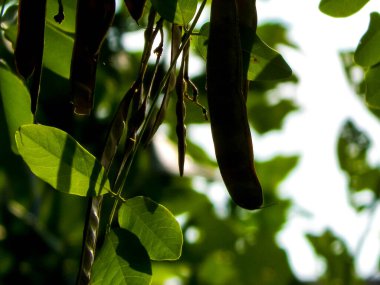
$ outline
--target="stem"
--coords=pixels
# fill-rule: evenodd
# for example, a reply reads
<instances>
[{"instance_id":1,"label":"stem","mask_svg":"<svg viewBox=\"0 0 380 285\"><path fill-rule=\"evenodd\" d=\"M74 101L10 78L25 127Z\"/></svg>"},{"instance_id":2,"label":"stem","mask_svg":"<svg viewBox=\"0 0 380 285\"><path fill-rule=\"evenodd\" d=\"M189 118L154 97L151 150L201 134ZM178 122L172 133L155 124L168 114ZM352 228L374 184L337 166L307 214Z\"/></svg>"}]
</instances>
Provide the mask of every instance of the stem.
<instances>
[{"instance_id":1,"label":"stem","mask_svg":"<svg viewBox=\"0 0 380 285\"><path fill-rule=\"evenodd\" d=\"M121 197L121 193L133 161L134 158L130 159L130 154L134 152L136 148L136 144L134 140L132 145L130 151L125 154L115 182L114 189L117 189L117 193L115 194L116 198L112 208L109 221L107 227L107 232L109 232L114 215L115 215L119 200L126 201ZM162 26L162 21L158 21L156 31L160 31L161 36L161 40L159 46L155 49L156 51L157 57L155 65L155 69L152 77L150 86L147 94L144 100L146 102L142 103L145 104L151 93L153 85L154 80L156 77L158 69L160 59L161 59L163 43ZM153 42L158 32L152 34L151 42ZM149 45L149 49L152 50L152 45ZM131 138L128 139L132 140Z\"/></svg>"},{"instance_id":2,"label":"stem","mask_svg":"<svg viewBox=\"0 0 380 285\"><path fill-rule=\"evenodd\" d=\"M203 0L203 1L188 31L184 34L181 45L171 64L164 77L160 84L160 85L155 95L152 100L152 104L150 105L154 106L159 96L158 96L163 90L171 74L172 69L176 66L176 63L186 44L189 40L193 30L194 30L195 26L199 19L204 8L206 4L207 0ZM143 126L141 132L141 134L143 134L148 125L147 123L153 114L154 111L152 107L150 109L147 116L146 121ZM142 136L139 136L137 143L137 147L139 146L142 138Z\"/></svg>"},{"instance_id":3,"label":"stem","mask_svg":"<svg viewBox=\"0 0 380 285\"><path fill-rule=\"evenodd\" d=\"M377 208L377 201L378 200L374 199L370 206L369 211L369 218L366 226L362 234L361 235L356 248L355 252L355 256L359 256L363 246L366 238L368 235L369 231L370 231L375 217L375 213Z\"/></svg>"},{"instance_id":4,"label":"stem","mask_svg":"<svg viewBox=\"0 0 380 285\"><path fill-rule=\"evenodd\" d=\"M195 26L198 21L203 10L206 4L207 0L203 0L203 1L188 31L183 36L181 45L178 51L164 77L160 84L160 85L154 97L153 95L151 106L155 106L158 96L163 90L171 74L172 69L176 66L176 62L186 45L189 40L193 30L194 30ZM150 119L154 112L154 108L151 107L145 119L144 123L142 127L134 148L131 154L128 158L125 164L126 166L121 169L123 180L122 178L121 182L119 186L116 180L114 189L117 189L117 197L121 198L122 191L124 186L132 164L141 143L142 138L145 131L148 125ZM110 229L111 223L115 215L116 211L119 201L119 199L115 199L109 219L107 227L107 231Z\"/></svg>"},{"instance_id":5,"label":"stem","mask_svg":"<svg viewBox=\"0 0 380 285\"><path fill-rule=\"evenodd\" d=\"M149 94L144 98L144 102L140 105L134 107L136 108L134 112L131 116L128 123L127 140L125 148L123 160L119 168L113 189L118 191L114 195L116 198L111 211L110 218L106 227L106 233L110 231L113 218L115 214L118 205L119 199L123 200L121 196L122 186L124 184L119 181L123 181L122 177L127 176L125 173L125 168L129 174L130 165L128 165L126 169L124 165L133 163L129 159L131 153L134 152L135 146L135 141L136 134L141 125L142 121L140 117L143 111L145 116L145 108ZM159 31L162 33L163 20L161 17L158 21L154 30L154 22L156 14L156 11L152 8L149 15L148 26L145 32L145 43L138 77L134 85L134 89L138 88L139 90L138 98L133 98L140 102L140 97L142 93L142 87L154 41ZM157 53L157 66L161 55L161 53ZM162 36L161 41L162 43Z\"/></svg>"}]
</instances>

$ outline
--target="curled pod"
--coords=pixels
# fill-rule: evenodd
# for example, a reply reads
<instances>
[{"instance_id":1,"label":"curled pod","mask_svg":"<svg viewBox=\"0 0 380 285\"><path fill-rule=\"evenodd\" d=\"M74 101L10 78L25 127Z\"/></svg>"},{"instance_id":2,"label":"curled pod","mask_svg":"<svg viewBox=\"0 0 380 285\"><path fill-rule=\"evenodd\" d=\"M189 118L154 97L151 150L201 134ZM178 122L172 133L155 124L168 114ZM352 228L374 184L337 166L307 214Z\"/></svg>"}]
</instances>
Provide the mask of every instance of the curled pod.
<instances>
[{"instance_id":1,"label":"curled pod","mask_svg":"<svg viewBox=\"0 0 380 285\"><path fill-rule=\"evenodd\" d=\"M207 93L212 134L213 138L216 157L223 180L230 195L234 202L241 207L249 210L260 208L263 202L262 189L254 168L253 149L245 102L245 97L243 93L243 77L242 54L237 7L235 0L212 0L211 10L210 29L209 35L207 63Z\"/></svg>"},{"instance_id":2,"label":"curled pod","mask_svg":"<svg viewBox=\"0 0 380 285\"><path fill-rule=\"evenodd\" d=\"M27 79L32 75L37 66L41 65L44 43L45 16L46 10L46 0L19 0L18 17L18 31L15 50L15 61L17 70L20 75Z\"/></svg>"},{"instance_id":3,"label":"curled pod","mask_svg":"<svg viewBox=\"0 0 380 285\"><path fill-rule=\"evenodd\" d=\"M78 0L77 4L76 21L76 28L75 37L71 67L70 79L75 113L81 115L87 115L91 112L93 104L93 95L95 87L96 73L97 64L99 56L100 49L107 32L113 20L115 12L115 0Z\"/></svg>"}]
</instances>

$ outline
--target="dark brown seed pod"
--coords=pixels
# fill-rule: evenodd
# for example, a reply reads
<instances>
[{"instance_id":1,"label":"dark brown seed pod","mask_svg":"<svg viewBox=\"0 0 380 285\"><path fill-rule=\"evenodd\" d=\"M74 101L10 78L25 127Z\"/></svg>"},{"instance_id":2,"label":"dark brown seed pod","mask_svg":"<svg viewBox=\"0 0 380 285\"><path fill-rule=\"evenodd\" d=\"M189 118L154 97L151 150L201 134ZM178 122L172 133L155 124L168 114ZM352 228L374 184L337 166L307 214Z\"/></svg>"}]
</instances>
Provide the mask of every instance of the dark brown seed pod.
<instances>
[{"instance_id":1,"label":"dark brown seed pod","mask_svg":"<svg viewBox=\"0 0 380 285\"><path fill-rule=\"evenodd\" d=\"M78 0L76 19L76 31L72 58L70 79L71 83L74 108L75 113L81 115L87 115L91 112L93 104L93 95L95 87L96 71L99 54L102 43L113 20L115 12L115 0Z\"/></svg>"},{"instance_id":2,"label":"dark brown seed pod","mask_svg":"<svg viewBox=\"0 0 380 285\"><path fill-rule=\"evenodd\" d=\"M44 44L45 15L46 9L46 0L19 0L18 21L18 32L15 50L15 61L17 70L20 75L27 79L31 76L35 69L42 59L43 48Z\"/></svg>"},{"instance_id":3,"label":"dark brown seed pod","mask_svg":"<svg viewBox=\"0 0 380 285\"><path fill-rule=\"evenodd\" d=\"M235 0L213 0L211 7L211 14L207 63L207 86L209 113L216 156L223 180L234 202L241 207L249 210L260 208L263 202L262 191L254 166L252 143L243 91L243 78L242 55L237 12L237 6Z\"/></svg>"}]
</instances>

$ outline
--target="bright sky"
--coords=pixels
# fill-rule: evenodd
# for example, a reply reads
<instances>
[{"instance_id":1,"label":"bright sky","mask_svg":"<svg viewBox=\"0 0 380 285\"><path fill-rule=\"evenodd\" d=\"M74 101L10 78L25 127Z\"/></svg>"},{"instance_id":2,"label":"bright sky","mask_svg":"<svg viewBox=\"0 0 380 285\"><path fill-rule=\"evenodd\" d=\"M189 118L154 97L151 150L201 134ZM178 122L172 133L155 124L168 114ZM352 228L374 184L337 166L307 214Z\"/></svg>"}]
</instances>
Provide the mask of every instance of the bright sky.
<instances>
[{"instance_id":1,"label":"bright sky","mask_svg":"<svg viewBox=\"0 0 380 285\"><path fill-rule=\"evenodd\" d=\"M346 239L353 253L368 221L368 213L357 215L347 204L347 180L338 167L336 153L336 143L339 131L345 119L351 118L359 128L363 129L374 139L380 136L380 122L369 113L347 84L338 55L338 50L354 49L368 26L370 13L378 8L373 0L358 13L353 16L342 19L331 18L321 13L318 9L319 0L278 0L262 1L258 0L257 7L260 21L279 20L288 26L291 38L300 48L299 52L286 48L280 51L300 79L300 84L294 88L286 89L286 93L301 106L301 111L289 116L284 129L280 132L267 135L263 137L254 137L255 154L258 159L270 158L274 153L301 153L301 160L297 168L281 186L281 194L292 198L297 206L291 214L287 226L277 239L287 250L294 270L301 279L311 279L323 271L322 263L315 258L307 242L303 236L304 232L321 233L326 228L330 228L339 236ZM357 268L361 275L368 277L376 272L380 249L379 244L380 223L375 222L362 250ZM380 143L373 141L374 148L371 153L374 162L379 162ZM303 209L311 213L313 217L305 217L299 212ZM380 221L380 214L378 210L376 221Z\"/></svg>"}]
</instances>

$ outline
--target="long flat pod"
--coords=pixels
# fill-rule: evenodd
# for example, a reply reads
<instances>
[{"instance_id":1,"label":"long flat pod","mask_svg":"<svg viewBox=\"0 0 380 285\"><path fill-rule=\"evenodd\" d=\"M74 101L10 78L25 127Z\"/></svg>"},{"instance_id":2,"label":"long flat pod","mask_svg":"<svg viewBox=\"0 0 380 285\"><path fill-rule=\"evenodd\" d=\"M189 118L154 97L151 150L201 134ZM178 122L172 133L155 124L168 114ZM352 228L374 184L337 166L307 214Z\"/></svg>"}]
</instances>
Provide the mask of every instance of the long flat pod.
<instances>
[{"instance_id":1,"label":"long flat pod","mask_svg":"<svg viewBox=\"0 0 380 285\"><path fill-rule=\"evenodd\" d=\"M207 65L207 85L209 112L216 156L223 180L234 202L242 208L251 209L258 209L262 204L263 200L261 187L254 168L252 141L248 122L247 113L243 91L243 76L242 57L237 9L235 0L213 0L211 7L210 31L209 35Z\"/></svg>"},{"instance_id":2,"label":"long flat pod","mask_svg":"<svg viewBox=\"0 0 380 285\"><path fill-rule=\"evenodd\" d=\"M18 32L15 51L15 61L18 72L26 79L30 77L39 63L44 43L45 16L46 8L46 0L19 0L18 17Z\"/></svg>"},{"instance_id":3,"label":"long flat pod","mask_svg":"<svg viewBox=\"0 0 380 285\"><path fill-rule=\"evenodd\" d=\"M46 0L19 0L18 17L18 31L15 52L15 62L18 73L26 80L32 76L30 83L31 107L31 111L35 114L37 109L42 67L42 63L44 44L45 19L46 9Z\"/></svg>"},{"instance_id":4,"label":"long flat pod","mask_svg":"<svg viewBox=\"0 0 380 285\"><path fill-rule=\"evenodd\" d=\"M107 32L113 20L115 11L115 0L78 0L77 4L76 25L76 31L72 58L70 79L71 83L74 108L75 113L81 115L87 115L91 112L93 104L93 93L95 88L96 72L100 49Z\"/></svg>"}]
</instances>

